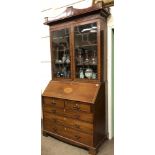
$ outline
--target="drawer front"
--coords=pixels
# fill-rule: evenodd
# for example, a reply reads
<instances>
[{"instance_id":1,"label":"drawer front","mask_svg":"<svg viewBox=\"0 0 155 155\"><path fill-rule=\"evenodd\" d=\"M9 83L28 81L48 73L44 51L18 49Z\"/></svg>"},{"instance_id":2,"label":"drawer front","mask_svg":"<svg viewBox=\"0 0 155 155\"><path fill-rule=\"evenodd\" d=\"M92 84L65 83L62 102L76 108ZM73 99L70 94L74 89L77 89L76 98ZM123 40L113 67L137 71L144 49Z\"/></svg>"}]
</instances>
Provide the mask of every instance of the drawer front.
<instances>
[{"instance_id":1,"label":"drawer front","mask_svg":"<svg viewBox=\"0 0 155 155\"><path fill-rule=\"evenodd\" d=\"M59 131L62 132L63 136L67 137L71 139L79 142L82 143L92 146L93 144L93 136L91 135L79 132L70 128L65 128L65 127Z\"/></svg>"},{"instance_id":2,"label":"drawer front","mask_svg":"<svg viewBox=\"0 0 155 155\"><path fill-rule=\"evenodd\" d=\"M59 125L53 124L47 120L45 120L44 123L44 130L46 130L53 133L58 134L60 135L76 141L87 145L92 146L93 144L93 136L88 134L79 132L70 128Z\"/></svg>"},{"instance_id":3,"label":"drawer front","mask_svg":"<svg viewBox=\"0 0 155 155\"><path fill-rule=\"evenodd\" d=\"M72 111L64 109L59 109L52 107L51 108L49 112L52 112L50 113L55 114L71 118L84 121L91 123L93 123L93 114L91 113L87 113L76 111Z\"/></svg>"},{"instance_id":4,"label":"drawer front","mask_svg":"<svg viewBox=\"0 0 155 155\"><path fill-rule=\"evenodd\" d=\"M59 99L47 97L44 97L43 100L43 107L45 111L50 111L52 107L60 108L64 108L64 100L63 99Z\"/></svg>"},{"instance_id":5,"label":"drawer front","mask_svg":"<svg viewBox=\"0 0 155 155\"><path fill-rule=\"evenodd\" d=\"M63 116L56 115L49 113L44 113L44 117L45 119L49 119L50 121L59 125L69 126L68 127L78 130L79 131L80 131L90 134L94 133L93 132L93 124L88 123L74 119Z\"/></svg>"},{"instance_id":6,"label":"drawer front","mask_svg":"<svg viewBox=\"0 0 155 155\"><path fill-rule=\"evenodd\" d=\"M91 105L85 103L74 101L65 101L65 108L71 110L81 111L86 112L91 112Z\"/></svg>"},{"instance_id":7,"label":"drawer front","mask_svg":"<svg viewBox=\"0 0 155 155\"><path fill-rule=\"evenodd\" d=\"M43 124L43 129L50 132L56 133L57 131L57 129L55 125L54 126L54 122L53 124L50 120L47 119L44 119Z\"/></svg>"}]
</instances>

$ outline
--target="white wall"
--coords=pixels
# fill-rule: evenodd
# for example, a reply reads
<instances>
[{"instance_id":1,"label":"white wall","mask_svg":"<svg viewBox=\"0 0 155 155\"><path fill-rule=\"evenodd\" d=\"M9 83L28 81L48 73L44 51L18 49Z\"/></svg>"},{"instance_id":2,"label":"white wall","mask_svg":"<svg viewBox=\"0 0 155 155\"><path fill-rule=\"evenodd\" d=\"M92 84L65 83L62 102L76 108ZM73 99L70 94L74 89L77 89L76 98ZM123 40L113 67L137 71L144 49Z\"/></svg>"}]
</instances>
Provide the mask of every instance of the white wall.
<instances>
[{"instance_id":1,"label":"white wall","mask_svg":"<svg viewBox=\"0 0 155 155\"><path fill-rule=\"evenodd\" d=\"M92 2L92 0L69 0L65 1L59 0L54 1L52 0L42 0L42 5L41 12L42 24L44 21L44 17L53 17L62 13L66 8L66 6L72 6L76 8L83 8L91 6ZM48 26L44 25L42 25L41 34L42 43L41 62L41 81L42 93L45 88L47 84L51 78L51 70L50 50L49 31ZM113 136L112 114L112 110L111 91L111 33L110 29L114 27L114 23L113 16L108 17L108 124L109 138L110 140ZM113 8L112 10L112 15L113 15Z\"/></svg>"},{"instance_id":2,"label":"white wall","mask_svg":"<svg viewBox=\"0 0 155 155\"><path fill-rule=\"evenodd\" d=\"M112 76L113 76L112 73L112 30L114 27L114 7L111 7L111 16L108 18L107 23L108 28L107 31L108 29L107 35L108 33L108 66L107 64L108 70L108 123L109 139L111 139L114 135L114 131L113 116L114 115L113 112L113 107L114 109L113 105L114 106L112 102Z\"/></svg>"}]
</instances>

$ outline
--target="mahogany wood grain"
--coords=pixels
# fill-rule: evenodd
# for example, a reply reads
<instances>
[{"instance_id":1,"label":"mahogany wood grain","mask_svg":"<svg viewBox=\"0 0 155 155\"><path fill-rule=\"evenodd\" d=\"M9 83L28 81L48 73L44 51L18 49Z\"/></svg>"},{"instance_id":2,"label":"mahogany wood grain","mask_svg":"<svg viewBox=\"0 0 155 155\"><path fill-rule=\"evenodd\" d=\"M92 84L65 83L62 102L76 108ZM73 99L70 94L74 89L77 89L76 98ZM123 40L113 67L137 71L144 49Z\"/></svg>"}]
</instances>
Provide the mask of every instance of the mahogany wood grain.
<instances>
[{"instance_id":1,"label":"mahogany wood grain","mask_svg":"<svg viewBox=\"0 0 155 155\"><path fill-rule=\"evenodd\" d=\"M88 149L90 155L96 155L100 146L105 140L108 134L107 129L107 121L106 117L107 109L107 48L107 18L110 14L109 12L109 8L104 8L103 3L99 3L89 8L83 9L75 9L72 7L67 8L62 18L57 18L48 22L44 23L49 26L50 35L51 57L51 64L52 80L50 81L42 95L43 124L43 135L46 136L50 135L58 139L71 144ZM75 54L74 27L86 24L94 23L95 21L97 24L97 54L98 58L97 79L93 80L84 79L80 79L76 77ZM53 51L56 49L56 45L52 44L52 36L54 31L60 30L68 27L69 33L69 45L71 65L71 79L57 78L54 75L54 60L55 56Z\"/></svg>"},{"instance_id":2,"label":"mahogany wood grain","mask_svg":"<svg viewBox=\"0 0 155 155\"><path fill-rule=\"evenodd\" d=\"M58 115L57 115L50 113L44 112L44 118L49 120L52 123L65 126L72 128L76 130L84 132L89 134L93 134L93 124L82 121L76 120L78 119L73 119L71 118Z\"/></svg>"},{"instance_id":3,"label":"mahogany wood grain","mask_svg":"<svg viewBox=\"0 0 155 155\"><path fill-rule=\"evenodd\" d=\"M64 108L64 100L62 99L52 98L48 97L44 97L43 100L44 104L46 104L50 106L61 108Z\"/></svg>"},{"instance_id":4,"label":"mahogany wood grain","mask_svg":"<svg viewBox=\"0 0 155 155\"><path fill-rule=\"evenodd\" d=\"M59 134L66 137L77 141L91 146L93 145L93 137L92 135L77 131L68 127L56 124L55 124L51 122L47 119L47 121L45 118L44 123L44 129L51 132L58 134Z\"/></svg>"},{"instance_id":5,"label":"mahogany wood grain","mask_svg":"<svg viewBox=\"0 0 155 155\"><path fill-rule=\"evenodd\" d=\"M105 121L106 123L105 108L105 93L102 92L105 92L105 86L106 85L102 84L99 91L96 101L94 115L94 131L95 129L94 134L94 146L97 146L100 141L102 141L103 138L104 140L107 133L106 132L106 125Z\"/></svg>"},{"instance_id":6,"label":"mahogany wood grain","mask_svg":"<svg viewBox=\"0 0 155 155\"><path fill-rule=\"evenodd\" d=\"M59 134L54 133L46 130L43 130L43 134L44 132L48 135L46 136L51 136L59 140L67 143L75 146L81 147L81 148L89 150L90 149L96 149L94 147L83 143L77 141L66 137Z\"/></svg>"},{"instance_id":7,"label":"mahogany wood grain","mask_svg":"<svg viewBox=\"0 0 155 155\"><path fill-rule=\"evenodd\" d=\"M91 112L92 110L92 105L91 104L87 104L83 102L74 101L66 100L65 101L65 109L70 110L78 111L85 112Z\"/></svg>"},{"instance_id":8,"label":"mahogany wood grain","mask_svg":"<svg viewBox=\"0 0 155 155\"><path fill-rule=\"evenodd\" d=\"M64 22L72 20L75 20L77 18L82 18L80 17L96 14L100 14L98 13L103 12L104 16L107 17L110 15L109 8L103 8L103 6L102 2L100 3L96 3L98 4L91 6L93 7L89 7L84 9L78 9L74 8L71 6L67 8L66 9L62 14L60 18L58 15L58 17L52 20L48 21L47 21L43 24L48 25L49 25L49 26L57 23Z\"/></svg>"},{"instance_id":9,"label":"mahogany wood grain","mask_svg":"<svg viewBox=\"0 0 155 155\"><path fill-rule=\"evenodd\" d=\"M44 106L43 104L43 110L46 112L51 112L49 113L56 114L62 116L71 118L87 122L92 123L93 123L93 113L89 113L76 111L72 111L64 109L58 109L54 107L50 107L46 105Z\"/></svg>"},{"instance_id":10,"label":"mahogany wood grain","mask_svg":"<svg viewBox=\"0 0 155 155\"><path fill-rule=\"evenodd\" d=\"M43 93L43 96L47 97L51 97L60 98L71 100L85 102L89 104L91 103L93 104L96 98L96 96L100 87L100 83L85 83L77 82L59 81L50 81L48 85ZM90 90L92 91L89 91Z\"/></svg>"}]
</instances>

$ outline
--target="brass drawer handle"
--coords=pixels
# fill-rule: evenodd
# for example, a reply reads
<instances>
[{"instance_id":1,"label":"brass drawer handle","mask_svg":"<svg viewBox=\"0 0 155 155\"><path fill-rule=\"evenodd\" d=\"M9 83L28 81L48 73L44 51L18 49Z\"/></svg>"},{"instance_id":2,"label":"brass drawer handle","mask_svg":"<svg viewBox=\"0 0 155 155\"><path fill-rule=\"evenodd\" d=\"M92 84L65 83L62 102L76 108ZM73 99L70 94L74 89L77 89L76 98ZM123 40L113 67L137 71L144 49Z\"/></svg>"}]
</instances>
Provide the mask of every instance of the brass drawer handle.
<instances>
[{"instance_id":1,"label":"brass drawer handle","mask_svg":"<svg viewBox=\"0 0 155 155\"><path fill-rule=\"evenodd\" d=\"M56 111L57 110L51 110L53 114L54 113L55 115Z\"/></svg>"},{"instance_id":2,"label":"brass drawer handle","mask_svg":"<svg viewBox=\"0 0 155 155\"><path fill-rule=\"evenodd\" d=\"M52 105L56 105L55 99L52 99L51 103Z\"/></svg>"},{"instance_id":3,"label":"brass drawer handle","mask_svg":"<svg viewBox=\"0 0 155 155\"><path fill-rule=\"evenodd\" d=\"M73 106L73 109L76 110L80 110L80 106L77 104Z\"/></svg>"},{"instance_id":4,"label":"brass drawer handle","mask_svg":"<svg viewBox=\"0 0 155 155\"><path fill-rule=\"evenodd\" d=\"M76 124L75 123L75 127L79 129L80 127L80 125Z\"/></svg>"},{"instance_id":5,"label":"brass drawer handle","mask_svg":"<svg viewBox=\"0 0 155 155\"><path fill-rule=\"evenodd\" d=\"M78 141L81 137L77 135L76 136L75 134L75 137Z\"/></svg>"},{"instance_id":6,"label":"brass drawer handle","mask_svg":"<svg viewBox=\"0 0 155 155\"><path fill-rule=\"evenodd\" d=\"M55 104L57 103L52 101L51 104L53 105L57 105Z\"/></svg>"}]
</instances>

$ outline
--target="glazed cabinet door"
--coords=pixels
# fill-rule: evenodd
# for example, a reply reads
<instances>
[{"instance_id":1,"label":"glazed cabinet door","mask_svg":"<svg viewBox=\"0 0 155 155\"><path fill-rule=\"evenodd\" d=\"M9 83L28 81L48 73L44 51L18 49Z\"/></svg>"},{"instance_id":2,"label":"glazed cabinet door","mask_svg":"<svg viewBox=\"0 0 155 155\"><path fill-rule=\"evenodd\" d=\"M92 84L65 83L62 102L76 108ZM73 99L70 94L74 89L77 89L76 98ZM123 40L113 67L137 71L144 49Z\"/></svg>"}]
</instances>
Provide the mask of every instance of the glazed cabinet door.
<instances>
[{"instance_id":1,"label":"glazed cabinet door","mask_svg":"<svg viewBox=\"0 0 155 155\"><path fill-rule=\"evenodd\" d=\"M66 27L62 28L60 28L56 30L51 30L51 47L52 65L52 74L53 79L71 79L71 61L70 38L70 28Z\"/></svg>"},{"instance_id":2,"label":"glazed cabinet door","mask_svg":"<svg viewBox=\"0 0 155 155\"><path fill-rule=\"evenodd\" d=\"M99 35L98 35L100 30L99 29L99 22L97 21L91 21L93 22L82 23L75 25L74 30L74 65L75 75L75 79L82 80L98 80L99 78L99 58L99 54L100 50L98 41L99 42L100 40Z\"/></svg>"}]
</instances>

